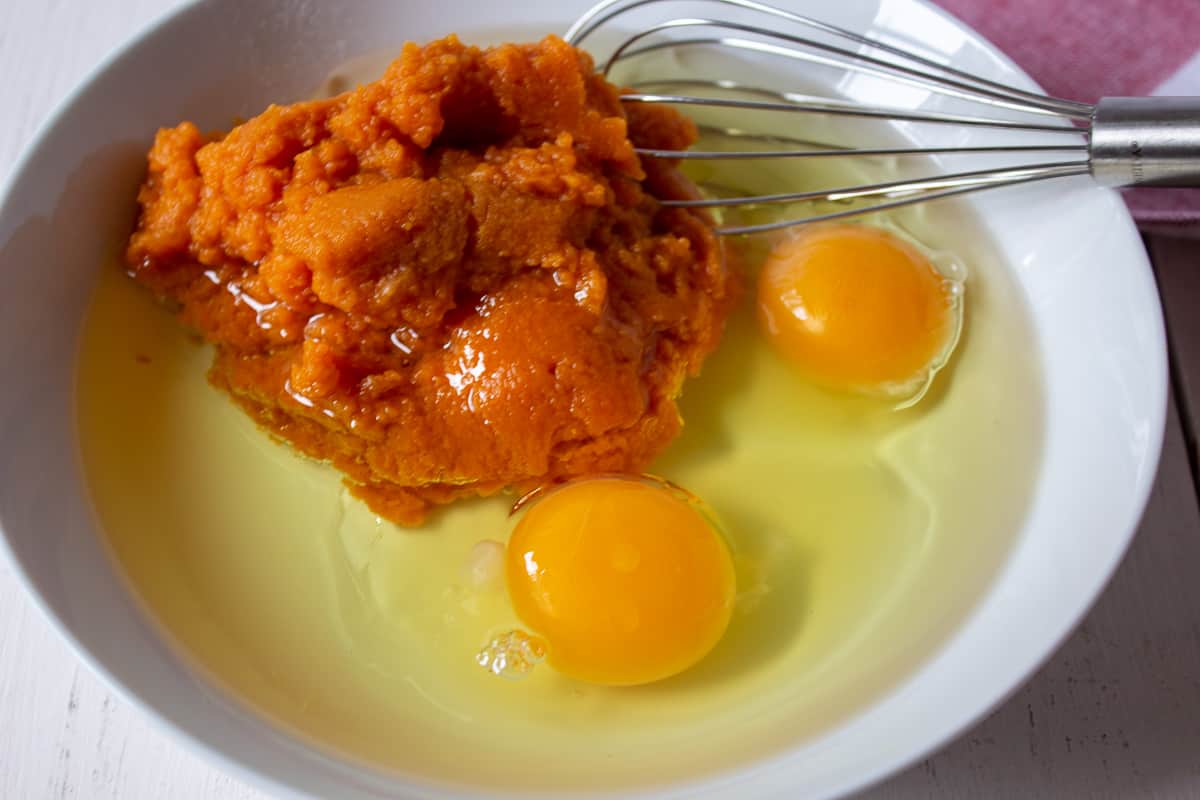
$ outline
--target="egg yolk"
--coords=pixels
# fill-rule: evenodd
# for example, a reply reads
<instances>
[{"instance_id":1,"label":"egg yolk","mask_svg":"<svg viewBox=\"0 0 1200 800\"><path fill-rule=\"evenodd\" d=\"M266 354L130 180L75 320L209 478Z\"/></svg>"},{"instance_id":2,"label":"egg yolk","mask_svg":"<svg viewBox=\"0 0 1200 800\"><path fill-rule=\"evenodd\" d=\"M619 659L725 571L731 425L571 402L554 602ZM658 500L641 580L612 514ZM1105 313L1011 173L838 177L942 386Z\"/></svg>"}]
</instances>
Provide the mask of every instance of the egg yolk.
<instances>
[{"instance_id":1,"label":"egg yolk","mask_svg":"<svg viewBox=\"0 0 1200 800\"><path fill-rule=\"evenodd\" d=\"M807 228L777 244L769 254L758 282L758 310L763 330L775 347L817 382L834 389L889 395L911 394L927 385L929 377L944 361L957 336L959 321L958 286L946 279L917 248L887 231L862 225L842 224Z\"/></svg>"},{"instance_id":2,"label":"egg yolk","mask_svg":"<svg viewBox=\"0 0 1200 800\"><path fill-rule=\"evenodd\" d=\"M557 670L578 680L607 685L635 685L667 678L693 665L712 649L727 628L733 606L735 581L732 559L724 539L700 511L676 490L641 479L596 478L572 482L552 491L529 508L516 527L507 548L506 573L509 594L516 614L547 642L547 661Z\"/></svg>"}]
</instances>

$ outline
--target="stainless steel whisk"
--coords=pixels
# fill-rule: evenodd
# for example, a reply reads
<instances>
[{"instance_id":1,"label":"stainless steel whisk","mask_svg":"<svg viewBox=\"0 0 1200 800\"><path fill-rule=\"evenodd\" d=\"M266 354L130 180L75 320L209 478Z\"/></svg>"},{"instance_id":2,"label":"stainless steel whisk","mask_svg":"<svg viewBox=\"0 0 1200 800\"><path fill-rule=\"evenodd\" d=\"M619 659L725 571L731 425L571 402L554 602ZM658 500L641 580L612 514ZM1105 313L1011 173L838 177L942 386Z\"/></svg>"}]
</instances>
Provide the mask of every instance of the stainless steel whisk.
<instances>
[{"instance_id":1,"label":"stainless steel whisk","mask_svg":"<svg viewBox=\"0 0 1200 800\"><path fill-rule=\"evenodd\" d=\"M1026 133L1039 139L1063 137L1058 145L1039 141L978 146L887 147L817 147L788 136L709 127L708 131L771 149L697 150L638 150L643 157L710 160L747 159L806 159L859 156L1055 154L1052 160L815 191L669 201L667 205L710 208L787 203L869 201L868 205L795 219L718 228L723 235L745 234L874 212L987 189L1084 174L1107 186L1200 186L1200 97L1111 97L1092 105L1018 89L956 69L898 46L797 13L750 0L701 0L690 3L730 8L740 18L669 17L644 24L636 33L625 33L601 69L607 77L616 64L657 52L712 48L821 65L893 81L985 107L989 113L983 115L891 108L750 85L725 78L692 77L634 82L623 101L772 112L813 114L940 125L981 127ZM618 28L623 16L659 11L678 0L601 0L574 23L564 37L575 46L603 28ZM703 89L738 93L738 97L703 96ZM652 86L669 92L639 91Z\"/></svg>"}]
</instances>

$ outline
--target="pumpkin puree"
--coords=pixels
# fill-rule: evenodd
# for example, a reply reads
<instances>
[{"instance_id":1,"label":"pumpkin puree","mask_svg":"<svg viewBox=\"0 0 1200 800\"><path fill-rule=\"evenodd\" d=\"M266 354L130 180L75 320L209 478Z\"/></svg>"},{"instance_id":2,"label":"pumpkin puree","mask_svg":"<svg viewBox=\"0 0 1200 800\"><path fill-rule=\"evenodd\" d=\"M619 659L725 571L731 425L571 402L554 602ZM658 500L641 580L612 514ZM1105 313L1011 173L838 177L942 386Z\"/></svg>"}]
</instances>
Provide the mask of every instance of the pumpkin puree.
<instances>
[{"instance_id":1,"label":"pumpkin puree","mask_svg":"<svg viewBox=\"0 0 1200 800\"><path fill-rule=\"evenodd\" d=\"M714 235L702 215L661 206L656 198L684 197L694 191L669 162L638 159L633 146L683 149L697 138L693 124L672 109L620 102L618 90L594 73L591 58L558 39L479 50L450 37L419 47L409 43L379 81L329 99L272 107L224 135L204 135L190 121L158 132L148 156L148 175L139 193L140 217L126 252L131 275L178 309L179 317L216 346L210 381L230 394L261 426L309 456L330 462L345 473L347 485L379 515L402 524L419 524L433 505L514 486L522 489L584 473L641 471L681 430L675 397L717 343L735 286Z\"/></svg>"}]
</instances>

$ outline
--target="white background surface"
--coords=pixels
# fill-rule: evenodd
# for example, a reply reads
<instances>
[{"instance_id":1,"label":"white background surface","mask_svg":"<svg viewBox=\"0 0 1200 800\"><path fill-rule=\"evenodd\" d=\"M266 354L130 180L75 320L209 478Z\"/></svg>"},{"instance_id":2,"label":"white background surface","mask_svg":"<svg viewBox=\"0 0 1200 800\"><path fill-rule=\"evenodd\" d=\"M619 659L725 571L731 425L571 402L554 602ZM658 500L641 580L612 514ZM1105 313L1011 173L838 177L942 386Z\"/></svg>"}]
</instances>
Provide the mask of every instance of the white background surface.
<instances>
[{"instance_id":1,"label":"white background surface","mask_svg":"<svg viewBox=\"0 0 1200 800\"><path fill-rule=\"evenodd\" d=\"M1122 797L1200 798L1200 528L1194 484L1178 419L1172 413L1158 485L1140 536L1115 581L1083 626L1041 673L995 714L943 751L870 793L873 798L1046 797ZM247 800L264 796L200 763L113 695L79 663L28 602L6 564L0 566L0 798L78 798ZM183 0L0 0L0 181L6 178L18 153L53 107L102 59L129 36ZM1160 280L1194 290L1200 303L1200 280L1164 273ZM1189 259L1174 259L1185 269L1200 261L1200 246Z\"/></svg>"}]
</instances>

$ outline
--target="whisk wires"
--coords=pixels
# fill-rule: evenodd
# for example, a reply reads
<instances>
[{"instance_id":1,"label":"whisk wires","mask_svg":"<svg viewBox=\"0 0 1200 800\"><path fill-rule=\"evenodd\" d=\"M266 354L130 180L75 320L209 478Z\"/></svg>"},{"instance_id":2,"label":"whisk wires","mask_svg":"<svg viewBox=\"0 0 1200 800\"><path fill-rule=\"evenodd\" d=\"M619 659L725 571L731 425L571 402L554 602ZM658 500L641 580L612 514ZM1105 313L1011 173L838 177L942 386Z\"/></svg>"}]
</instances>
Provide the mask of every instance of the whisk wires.
<instances>
[{"instance_id":1,"label":"whisk wires","mask_svg":"<svg viewBox=\"0 0 1200 800\"><path fill-rule=\"evenodd\" d=\"M1060 154L1065 160L981 169L818 191L672 201L667 205L710 208L809 202L851 203L866 200L870 203L790 220L722 227L718 232L729 235L767 231L799 224L864 214L982 190L1089 173L1086 125L1095 111L1092 105L1041 95L977 76L905 49L814 18L752 0L701 0L702 4L735 9L747 21L701 17L673 17L648 24L628 35L612 50L601 70L607 76L617 64L658 52L713 48L809 63L887 80L977 105L982 111L966 114L888 107L753 86L725 78L688 77L635 82L622 98L625 102L895 121L930 125L978 127L1037 135L1036 142L979 146L779 147L787 138L709 126L709 130L737 140L778 146L725 150L676 150L639 148L644 157L701 160L821 159L870 156ZM577 46L600 29L629 14L654 11L673 5L676 0L602 0L575 23L565 37ZM693 32L706 29L722 33L697 37ZM734 96L712 96L713 90Z\"/></svg>"}]
</instances>

